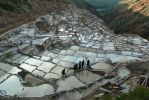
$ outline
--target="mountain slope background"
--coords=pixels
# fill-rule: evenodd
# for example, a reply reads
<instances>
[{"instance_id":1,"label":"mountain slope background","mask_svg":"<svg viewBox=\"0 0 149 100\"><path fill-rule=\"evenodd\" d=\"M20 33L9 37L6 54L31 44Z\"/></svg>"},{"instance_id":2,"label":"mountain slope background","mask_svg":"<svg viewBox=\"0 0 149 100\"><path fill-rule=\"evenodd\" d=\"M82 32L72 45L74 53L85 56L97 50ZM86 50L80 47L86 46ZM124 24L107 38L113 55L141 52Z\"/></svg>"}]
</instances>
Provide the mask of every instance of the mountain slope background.
<instances>
[{"instance_id":1,"label":"mountain slope background","mask_svg":"<svg viewBox=\"0 0 149 100\"><path fill-rule=\"evenodd\" d=\"M69 0L0 0L0 34L1 34L7 31L23 24L34 20L35 19L40 16L46 14L50 12L54 12L54 11L62 9L66 9L68 7L66 7Z\"/></svg>"},{"instance_id":2,"label":"mountain slope background","mask_svg":"<svg viewBox=\"0 0 149 100\"><path fill-rule=\"evenodd\" d=\"M114 33L121 34L136 34L148 39L149 39L149 0L120 0L119 4L108 14L105 16L104 17L106 22L111 28L112 29L116 32Z\"/></svg>"},{"instance_id":3,"label":"mountain slope background","mask_svg":"<svg viewBox=\"0 0 149 100\"><path fill-rule=\"evenodd\" d=\"M40 16L56 10L65 9L67 9L67 3L69 3L69 0L0 0L0 34L1 34L22 24L33 20ZM149 33L148 35L149 29L149 1L147 0L119 0L119 2L116 6L116 7L103 17L103 18L107 24L111 29L115 31L116 34L136 34L148 39L149 39ZM85 0L71 0L74 1L79 7L88 9L89 10L94 14L98 15L96 11L96 8L83 1Z\"/></svg>"},{"instance_id":4,"label":"mountain slope background","mask_svg":"<svg viewBox=\"0 0 149 100\"><path fill-rule=\"evenodd\" d=\"M12 12L25 12L27 10L31 9L31 5L29 1L30 0L10 0L12 1L8 0L1 0L0 3L0 13L3 14L11 11Z\"/></svg>"},{"instance_id":5,"label":"mountain slope background","mask_svg":"<svg viewBox=\"0 0 149 100\"><path fill-rule=\"evenodd\" d=\"M116 34L134 34L139 35L149 40L149 0L110 0L110 2L107 2L107 0L81 0L83 1L87 1L85 2L91 5L86 7L93 10L90 10L90 11L99 16L104 20L111 29L115 31ZM98 13L94 11L100 9L102 10L103 9L108 11L103 13L105 14L103 16L102 14L103 12L99 12L99 15L95 13ZM114 8L112 7L115 6ZM106 1L106 5L105 3ZM104 5L106 6L103 6ZM91 7L92 6L94 7Z\"/></svg>"}]
</instances>

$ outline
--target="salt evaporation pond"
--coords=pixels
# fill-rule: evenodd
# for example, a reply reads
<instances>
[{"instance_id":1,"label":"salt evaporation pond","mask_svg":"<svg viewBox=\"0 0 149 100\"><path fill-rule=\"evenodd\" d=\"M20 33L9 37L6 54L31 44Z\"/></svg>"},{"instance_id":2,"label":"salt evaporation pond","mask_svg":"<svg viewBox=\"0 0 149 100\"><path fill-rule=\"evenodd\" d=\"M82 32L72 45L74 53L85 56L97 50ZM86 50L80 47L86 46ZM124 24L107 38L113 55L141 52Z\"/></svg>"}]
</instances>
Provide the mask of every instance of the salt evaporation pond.
<instances>
[{"instance_id":1,"label":"salt evaporation pond","mask_svg":"<svg viewBox=\"0 0 149 100\"><path fill-rule=\"evenodd\" d=\"M54 92L53 87L51 85L47 84L40 85L38 86L30 87L26 87L22 85L20 79L16 76L15 75L10 77L7 79L7 80L2 83L1 82L0 89L1 90L6 91L6 94L11 96L15 96L16 95L22 97L41 97L46 95L53 94Z\"/></svg>"}]
</instances>

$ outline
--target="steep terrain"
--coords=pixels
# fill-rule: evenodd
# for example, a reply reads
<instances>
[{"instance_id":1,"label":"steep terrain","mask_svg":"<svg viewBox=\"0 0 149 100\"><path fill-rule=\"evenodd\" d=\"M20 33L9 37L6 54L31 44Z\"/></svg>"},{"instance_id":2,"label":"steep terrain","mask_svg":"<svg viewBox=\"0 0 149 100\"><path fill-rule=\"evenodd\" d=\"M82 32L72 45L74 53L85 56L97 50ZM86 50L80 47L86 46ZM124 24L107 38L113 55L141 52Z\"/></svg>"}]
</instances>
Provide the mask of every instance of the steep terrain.
<instances>
[{"instance_id":1,"label":"steep terrain","mask_svg":"<svg viewBox=\"0 0 149 100\"><path fill-rule=\"evenodd\" d=\"M53 11L57 11L57 10L66 8L66 5L68 0L62 0L64 1L56 0L0 0L0 14L1 12L0 17L0 34L1 34L20 25L26 23L30 21L32 21L38 17L49 12Z\"/></svg>"},{"instance_id":2,"label":"steep terrain","mask_svg":"<svg viewBox=\"0 0 149 100\"><path fill-rule=\"evenodd\" d=\"M5 11L10 12L10 11L13 12L22 12L24 9L24 11L28 9L31 9L31 6L29 1L27 0L10 0L12 1L8 0L1 0L0 3L0 12L3 14L7 12Z\"/></svg>"},{"instance_id":3,"label":"steep terrain","mask_svg":"<svg viewBox=\"0 0 149 100\"><path fill-rule=\"evenodd\" d=\"M35 19L41 15L45 14L49 12L55 11L60 9L64 9L66 7L69 0L35 0L37 1L29 0L1 0L0 3L0 34L1 34L7 31L24 23L31 21ZM109 13L105 16L103 17L108 25L118 34L135 34L143 36L143 37L148 39L149 35L147 34L149 30L148 31L149 23L149 1L147 0L120 0L119 4ZM79 7L88 9L89 10L93 13L97 15L96 8L87 3L86 3L82 0L83 1L77 0L73 0Z\"/></svg>"},{"instance_id":4,"label":"steep terrain","mask_svg":"<svg viewBox=\"0 0 149 100\"><path fill-rule=\"evenodd\" d=\"M114 29L116 33L121 34L135 34L143 36L145 38L149 39L149 33L148 35L149 29L149 1L147 0L121 0L117 6L106 16L106 18L104 17L106 21L112 29Z\"/></svg>"},{"instance_id":5,"label":"steep terrain","mask_svg":"<svg viewBox=\"0 0 149 100\"><path fill-rule=\"evenodd\" d=\"M72 2L68 0L22 0L19 1L15 0L7 0L1 2L2 6L0 8L2 12L1 19L3 19L2 23L7 22L1 29L6 27L5 32L8 31L0 36L0 99L3 100L93 100L97 97L102 95L106 92L111 93L115 95L133 90L136 87L141 85L147 87L149 86L148 75L149 71L148 70L149 48L149 41L137 35L117 35L106 26L103 20L91 13L85 9L81 9L78 7L84 8L88 8L90 5L80 3L79 0L74 0L77 6ZM139 9L131 10L137 13ZM123 9L120 11L129 11ZM13 30L6 31L10 28ZM116 18L113 17L114 22ZM94 7L90 7L94 10Z\"/></svg>"}]
</instances>

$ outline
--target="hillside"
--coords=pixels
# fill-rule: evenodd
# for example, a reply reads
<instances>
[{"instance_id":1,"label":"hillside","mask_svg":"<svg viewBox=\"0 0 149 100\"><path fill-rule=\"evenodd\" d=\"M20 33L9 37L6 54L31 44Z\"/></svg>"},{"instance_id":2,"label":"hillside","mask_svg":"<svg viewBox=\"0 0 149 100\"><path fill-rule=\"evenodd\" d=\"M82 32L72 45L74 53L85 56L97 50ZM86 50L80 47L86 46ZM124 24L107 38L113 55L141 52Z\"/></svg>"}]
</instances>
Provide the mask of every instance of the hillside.
<instances>
[{"instance_id":1,"label":"hillside","mask_svg":"<svg viewBox=\"0 0 149 100\"><path fill-rule=\"evenodd\" d=\"M147 0L121 0L119 4L107 15L105 19L106 21L112 29L114 29L117 34L135 34L143 36L145 38L149 39L149 33L148 35L149 29L149 1Z\"/></svg>"},{"instance_id":2,"label":"hillside","mask_svg":"<svg viewBox=\"0 0 149 100\"><path fill-rule=\"evenodd\" d=\"M0 34L1 34L20 25L24 23L26 23L35 19L41 15L45 14L49 12L55 11L59 9L64 9L67 5L66 1L69 1L67 0L62 0L64 1L58 0L35 0L37 1L31 0L1 0L0 3L0 14L1 12L0 19ZM148 38L149 36L147 33L148 33L149 29L148 30L149 24L149 1L147 0L120 0L120 3L109 13L105 16L103 18L110 27L118 34L135 34L143 36L144 38ZM84 2L79 0L72 0L75 1L78 6L82 8L85 8L89 10L96 15L95 8Z\"/></svg>"},{"instance_id":3,"label":"hillside","mask_svg":"<svg viewBox=\"0 0 149 100\"><path fill-rule=\"evenodd\" d=\"M96 16L96 9L90 5L78 0L6 0L2 0L0 8L1 12L0 21L0 32L3 33L0 37L0 100L94 100L107 93L113 94L114 96L129 92L140 86L149 87L149 70L148 66L149 52L149 41L137 35L120 35L114 34L100 17ZM139 18L143 16L149 16L145 13L139 14L142 9L138 7L127 7L127 2L121 2L120 5L111 12L112 15L107 16L107 21L114 26L115 22L119 25L115 26L115 30L119 28L119 33L122 33L121 29L128 30L128 26L131 28L127 23L136 25L142 24L144 20ZM142 92L141 96L146 100L148 92ZM131 19L135 23L130 23ZM139 99L140 95L135 97ZM117 99L120 100L128 100L126 99ZM132 16L130 12L134 12ZM114 21L110 21L112 17ZM135 93L135 92L129 95L131 96ZM132 31L135 31L139 28L137 28ZM138 20L134 19L136 16ZM109 99L102 99L105 100L111 100ZM131 3L134 4L135 1ZM134 25L131 27L134 28ZM127 99L131 100L135 99Z\"/></svg>"},{"instance_id":4,"label":"hillside","mask_svg":"<svg viewBox=\"0 0 149 100\"><path fill-rule=\"evenodd\" d=\"M66 1L68 0L59 1L57 0L0 0L0 14L1 12L0 17L0 34L1 34L20 25L26 23L30 21L32 21L38 17L44 14L47 14L49 12L57 11L57 10L66 8L66 3L67 5Z\"/></svg>"},{"instance_id":5,"label":"hillside","mask_svg":"<svg viewBox=\"0 0 149 100\"><path fill-rule=\"evenodd\" d=\"M23 12L24 11L25 13L26 10L30 10L31 8L30 2L27 0L10 0L12 1L8 0L1 0L0 3L0 11L2 14L7 13L11 11L12 12Z\"/></svg>"}]
</instances>

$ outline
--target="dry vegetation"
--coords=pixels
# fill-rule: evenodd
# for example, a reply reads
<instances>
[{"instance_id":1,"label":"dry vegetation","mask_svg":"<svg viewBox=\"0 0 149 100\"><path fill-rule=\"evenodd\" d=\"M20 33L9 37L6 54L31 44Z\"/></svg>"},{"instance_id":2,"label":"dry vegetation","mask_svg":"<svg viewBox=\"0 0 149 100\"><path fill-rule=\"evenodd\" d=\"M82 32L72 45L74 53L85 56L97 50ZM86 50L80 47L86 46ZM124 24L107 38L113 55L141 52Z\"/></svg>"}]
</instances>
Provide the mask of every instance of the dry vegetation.
<instances>
[{"instance_id":1,"label":"dry vegetation","mask_svg":"<svg viewBox=\"0 0 149 100\"><path fill-rule=\"evenodd\" d=\"M44 14L47 14L49 12L54 12L55 10L66 9L64 8L68 5L67 4L66 2L57 2L57 0L1 0L0 3L0 34L2 34L7 31L30 21L32 21L38 17Z\"/></svg>"},{"instance_id":2,"label":"dry vegetation","mask_svg":"<svg viewBox=\"0 0 149 100\"><path fill-rule=\"evenodd\" d=\"M121 1L119 5L117 5L113 11L109 13L109 15L105 16L108 18L106 19L105 19L111 28L114 29L117 34L135 34L140 35L145 38L149 39L149 33L148 35L149 29L149 1L147 0L119 0Z\"/></svg>"}]
</instances>

